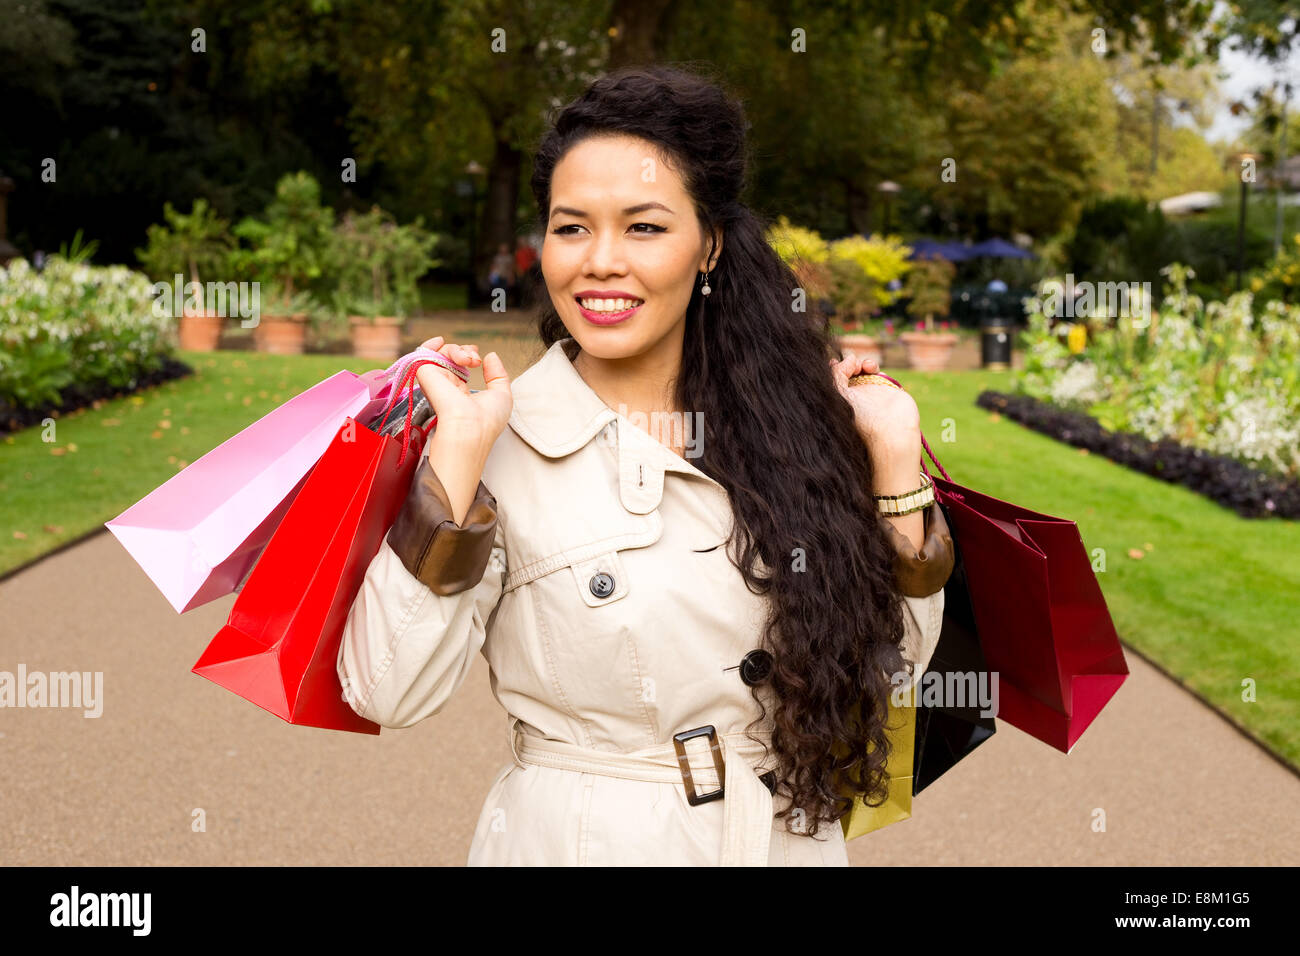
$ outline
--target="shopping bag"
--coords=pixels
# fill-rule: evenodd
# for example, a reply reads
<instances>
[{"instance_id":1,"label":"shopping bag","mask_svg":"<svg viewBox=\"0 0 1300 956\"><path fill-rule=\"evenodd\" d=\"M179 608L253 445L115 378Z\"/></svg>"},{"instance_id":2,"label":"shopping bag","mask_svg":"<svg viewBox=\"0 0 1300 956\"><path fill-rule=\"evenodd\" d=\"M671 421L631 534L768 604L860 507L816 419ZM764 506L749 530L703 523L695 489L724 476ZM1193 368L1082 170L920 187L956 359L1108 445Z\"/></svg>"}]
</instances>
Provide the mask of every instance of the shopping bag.
<instances>
[{"instance_id":1,"label":"shopping bag","mask_svg":"<svg viewBox=\"0 0 1300 956\"><path fill-rule=\"evenodd\" d=\"M998 699L997 675L989 672L982 650L971 604L960 538L952 531L955 555L953 571L945 585L944 612L941 634L925 671L921 676L916 697L916 730L913 766L913 796L917 795L995 733L995 713Z\"/></svg>"},{"instance_id":2,"label":"shopping bag","mask_svg":"<svg viewBox=\"0 0 1300 956\"><path fill-rule=\"evenodd\" d=\"M886 724L886 734L890 743L890 749L886 762L889 792L885 801L879 806L869 806L858 793L853 796L853 806L840 820L845 840L850 840L911 817L913 789L913 766L915 747L917 709L915 705L915 687L899 693L891 693Z\"/></svg>"},{"instance_id":3,"label":"shopping bag","mask_svg":"<svg viewBox=\"0 0 1300 956\"><path fill-rule=\"evenodd\" d=\"M197 460L106 525L177 611L181 613L237 590L275 530L307 476L348 416L360 416L379 399L374 393L387 383L364 380L350 371L340 371L286 402Z\"/></svg>"},{"instance_id":4,"label":"shopping bag","mask_svg":"<svg viewBox=\"0 0 1300 956\"><path fill-rule=\"evenodd\" d=\"M378 433L349 419L342 426L307 479L238 596L226 623L191 670L293 724L378 735L379 725L356 714L344 696L337 674L336 662L346 620L370 564L405 501L428 433L436 426L436 415L423 430L408 419L397 437ZM403 389L410 398L419 361L394 389L393 403ZM383 425L381 413L373 425Z\"/></svg>"},{"instance_id":5,"label":"shopping bag","mask_svg":"<svg viewBox=\"0 0 1300 956\"><path fill-rule=\"evenodd\" d=\"M946 478L934 477L936 493L947 510L955 537L961 538L973 611L987 665L999 678L999 717L1067 754L1129 675L1120 642L1075 522L1035 512L956 484Z\"/></svg>"},{"instance_id":6,"label":"shopping bag","mask_svg":"<svg viewBox=\"0 0 1300 956\"><path fill-rule=\"evenodd\" d=\"M1015 505L954 483L922 436L923 447L943 477L933 477L936 498L944 508L954 540L960 540L975 623L987 665L999 678L999 717L1067 754L1129 675L1119 639L1076 523Z\"/></svg>"}]
</instances>

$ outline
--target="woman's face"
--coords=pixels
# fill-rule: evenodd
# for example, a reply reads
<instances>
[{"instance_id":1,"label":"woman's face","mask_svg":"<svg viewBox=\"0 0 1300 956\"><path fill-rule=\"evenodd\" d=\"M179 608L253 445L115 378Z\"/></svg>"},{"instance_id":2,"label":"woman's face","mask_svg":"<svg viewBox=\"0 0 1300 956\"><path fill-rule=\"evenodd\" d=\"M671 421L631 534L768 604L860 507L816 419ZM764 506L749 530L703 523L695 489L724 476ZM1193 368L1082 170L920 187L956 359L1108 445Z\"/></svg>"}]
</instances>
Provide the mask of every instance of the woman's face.
<instances>
[{"instance_id":1,"label":"woman's face","mask_svg":"<svg viewBox=\"0 0 1300 956\"><path fill-rule=\"evenodd\" d=\"M565 326L581 348L595 359L622 359L646 353L675 333L680 341L687 306L700 273L710 267L708 241L678 173L666 166L650 143L637 137L591 137L572 148L557 165L552 178L550 215L541 252L541 267L549 294Z\"/></svg>"}]
</instances>

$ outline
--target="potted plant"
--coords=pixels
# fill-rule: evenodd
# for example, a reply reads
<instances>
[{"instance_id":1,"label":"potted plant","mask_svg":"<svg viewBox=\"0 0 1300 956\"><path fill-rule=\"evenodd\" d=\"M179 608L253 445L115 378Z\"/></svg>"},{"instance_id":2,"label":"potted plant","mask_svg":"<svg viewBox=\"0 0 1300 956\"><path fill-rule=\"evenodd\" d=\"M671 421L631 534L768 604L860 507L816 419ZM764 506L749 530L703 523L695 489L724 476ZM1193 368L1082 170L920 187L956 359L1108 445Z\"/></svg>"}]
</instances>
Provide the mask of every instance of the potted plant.
<instances>
[{"instance_id":1,"label":"potted plant","mask_svg":"<svg viewBox=\"0 0 1300 956\"><path fill-rule=\"evenodd\" d=\"M404 321L419 305L418 279L438 263L431 255L439 237L424 230L422 217L405 226L398 225L390 214L375 206L365 214L346 213L335 231L331 257L338 279L333 301L334 313L348 318L355 355L360 358L393 359L399 355Z\"/></svg>"},{"instance_id":2,"label":"potted plant","mask_svg":"<svg viewBox=\"0 0 1300 956\"><path fill-rule=\"evenodd\" d=\"M303 353L307 322L320 306L306 288L307 284L322 275L329 252L333 222L333 209L320 205L320 184L309 174L301 171L281 178L277 185L275 198L268 206L262 219L247 217L234 228L234 233L251 244L251 248L237 251L236 257L241 267L254 276L262 288L260 317L253 333L258 350L280 354L298 354Z\"/></svg>"},{"instance_id":3,"label":"potted plant","mask_svg":"<svg viewBox=\"0 0 1300 956\"><path fill-rule=\"evenodd\" d=\"M918 259L908 276L905 288L910 300L907 306L908 314L918 320L915 330L902 333L900 338L906 348L911 368L923 371L939 371L947 367L958 338L954 332L950 332L946 321L937 329L934 320L935 315L948 316L950 308L950 288L956 270L952 263L939 257Z\"/></svg>"},{"instance_id":4,"label":"potted plant","mask_svg":"<svg viewBox=\"0 0 1300 956\"><path fill-rule=\"evenodd\" d=\"M180 275L188 275L188 283L182 295L184 303L179 318L179 345L182 350L211 351L218 347L225 316L212 308L200 279L203 274L211 275L225 265L234 246L228 222L217 217L205 198L194 200L189 215L179 213L168 201L164 206L164 217L169 226L154 224L147 229L147 246L134 252L150 277L169 285Z\"/></svg>"},{"instance_id":5,"label":"potted plant","mask_svg":"<svg viewBox=\"0 0 1300 956\"><path fill-rule=\"evenodd\" d=\"M882 308L893 303L899 296L900 280L909 270L907 257L911 250L896 236L879 237L851 236L831 243L830 271L832 279L832 297L838 318L833 327L843 348L883 363L882 324L874 320Z\"/></svg>"}]
</instances>

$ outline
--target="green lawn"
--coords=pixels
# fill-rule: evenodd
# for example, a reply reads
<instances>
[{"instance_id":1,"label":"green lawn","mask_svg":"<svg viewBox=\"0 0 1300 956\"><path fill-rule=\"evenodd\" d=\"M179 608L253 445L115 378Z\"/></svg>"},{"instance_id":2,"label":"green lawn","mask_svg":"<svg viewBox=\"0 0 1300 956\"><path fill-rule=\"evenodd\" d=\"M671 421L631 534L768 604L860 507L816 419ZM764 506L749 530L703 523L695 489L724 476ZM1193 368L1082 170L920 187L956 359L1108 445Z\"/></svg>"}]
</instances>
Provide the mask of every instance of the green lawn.
<instances>
[{"instance_id":1,"label":"green lawn","mask_svg":"<svg viewBox=\"0 0 1300 956\"><path fill-rule=\"evenodd\" d=\"M1103 548L1106 568L1098 577L1120 637L1206 698L1250 734L1294 765L1300 765L1300 537L1300 523L1278 519L1244 519L1181 486L1166 483L1064 444L972 404L983 388L1009 392L1012 373L979 371L944 375L920 375L904 371L898 378L918 398L925 436L954 481L1027 508L1076 521L1088 553ZM1242 701L1243 681L1254 681L1256 702Z\"/></svg>"},{"instance_id":2,"label":"green lawn","mask_svg":"<svg viewBox=\"0 0 1300 956\"><path fill-rule=\"evenodd\" d=\"M282 356L230 351L211 353L181 353L180 358L195 369L196 375L57 419L52 437L37 426L0 440L0 573L4 573L100 526L193 461L296 394L344 367L359 372L388 364L340 356Z\"/></svg>"},{"instance_id":3,"label":"green lawn","mask_svg":"<svg viewBox=\"0 0 1300 956\"><path fill-rule=\"evenodd\" d=\"M1010 372L982 372L927 375L889 369L919 400L926 437L953 479L996 497L1078 522L1087 550L1104 549L1106 566L1099 578L1121 637L1185 682L1249 732L1293 764L1300 764L1300 523L1271 519L1245 520L1195 494L1054 441L972 404L982 388L1009 390ZM275 357L252 352L184 353L197 375L57 421L56 442L46 444L38 427L0 441L0 574L100 526L196 458L297 393L344 366L359 372L379 365L341 356ZM1242 702L1242 681L1255 681L1257 702Z\"/></svg>"}]
</instances>

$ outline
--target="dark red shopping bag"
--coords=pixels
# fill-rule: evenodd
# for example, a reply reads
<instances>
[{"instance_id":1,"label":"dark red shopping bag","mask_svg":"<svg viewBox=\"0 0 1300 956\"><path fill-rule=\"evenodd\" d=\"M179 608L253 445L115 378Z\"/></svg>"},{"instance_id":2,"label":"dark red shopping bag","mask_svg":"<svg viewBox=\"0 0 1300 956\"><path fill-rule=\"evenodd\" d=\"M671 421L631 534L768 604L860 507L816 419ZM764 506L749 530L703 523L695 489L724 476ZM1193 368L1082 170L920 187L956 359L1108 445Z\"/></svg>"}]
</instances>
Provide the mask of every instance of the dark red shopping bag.
<instances>
[{"instance_id":1,"label":"dark red shopping bag","mask_svg":"<svg viewBox=\"0 0 1300 956\"><path fill-rule=\"evenodd\" d=\"M390 409L404 390L408 393L408 411L401 439L385 436L347 419L312 471L250 575L229 616L192 671L224 687L293 724L372 734L380 733L380 725L358 716L344 698L336 667L343 629L368 567L406 499L427 435L436 423L436 415L424 429L412 426L411 409L415 370L430 361L414 361L392 395Z\"/></svg>"},{"instance_id":2,"label":"dark red shopping bag","mask_svg":"<svg viewBox=\"0 0 1300 956\"><path fill-rule=\"evenodd\" d=\"M978 635L989 671L998 675L999 707L997 716L1067 754L1129 675L1121 645L1076 523L1030 510L953 483L923 437L924 449L944 477L931 476L955 541L959 541Z\"/></svg>"}]
</instances>

